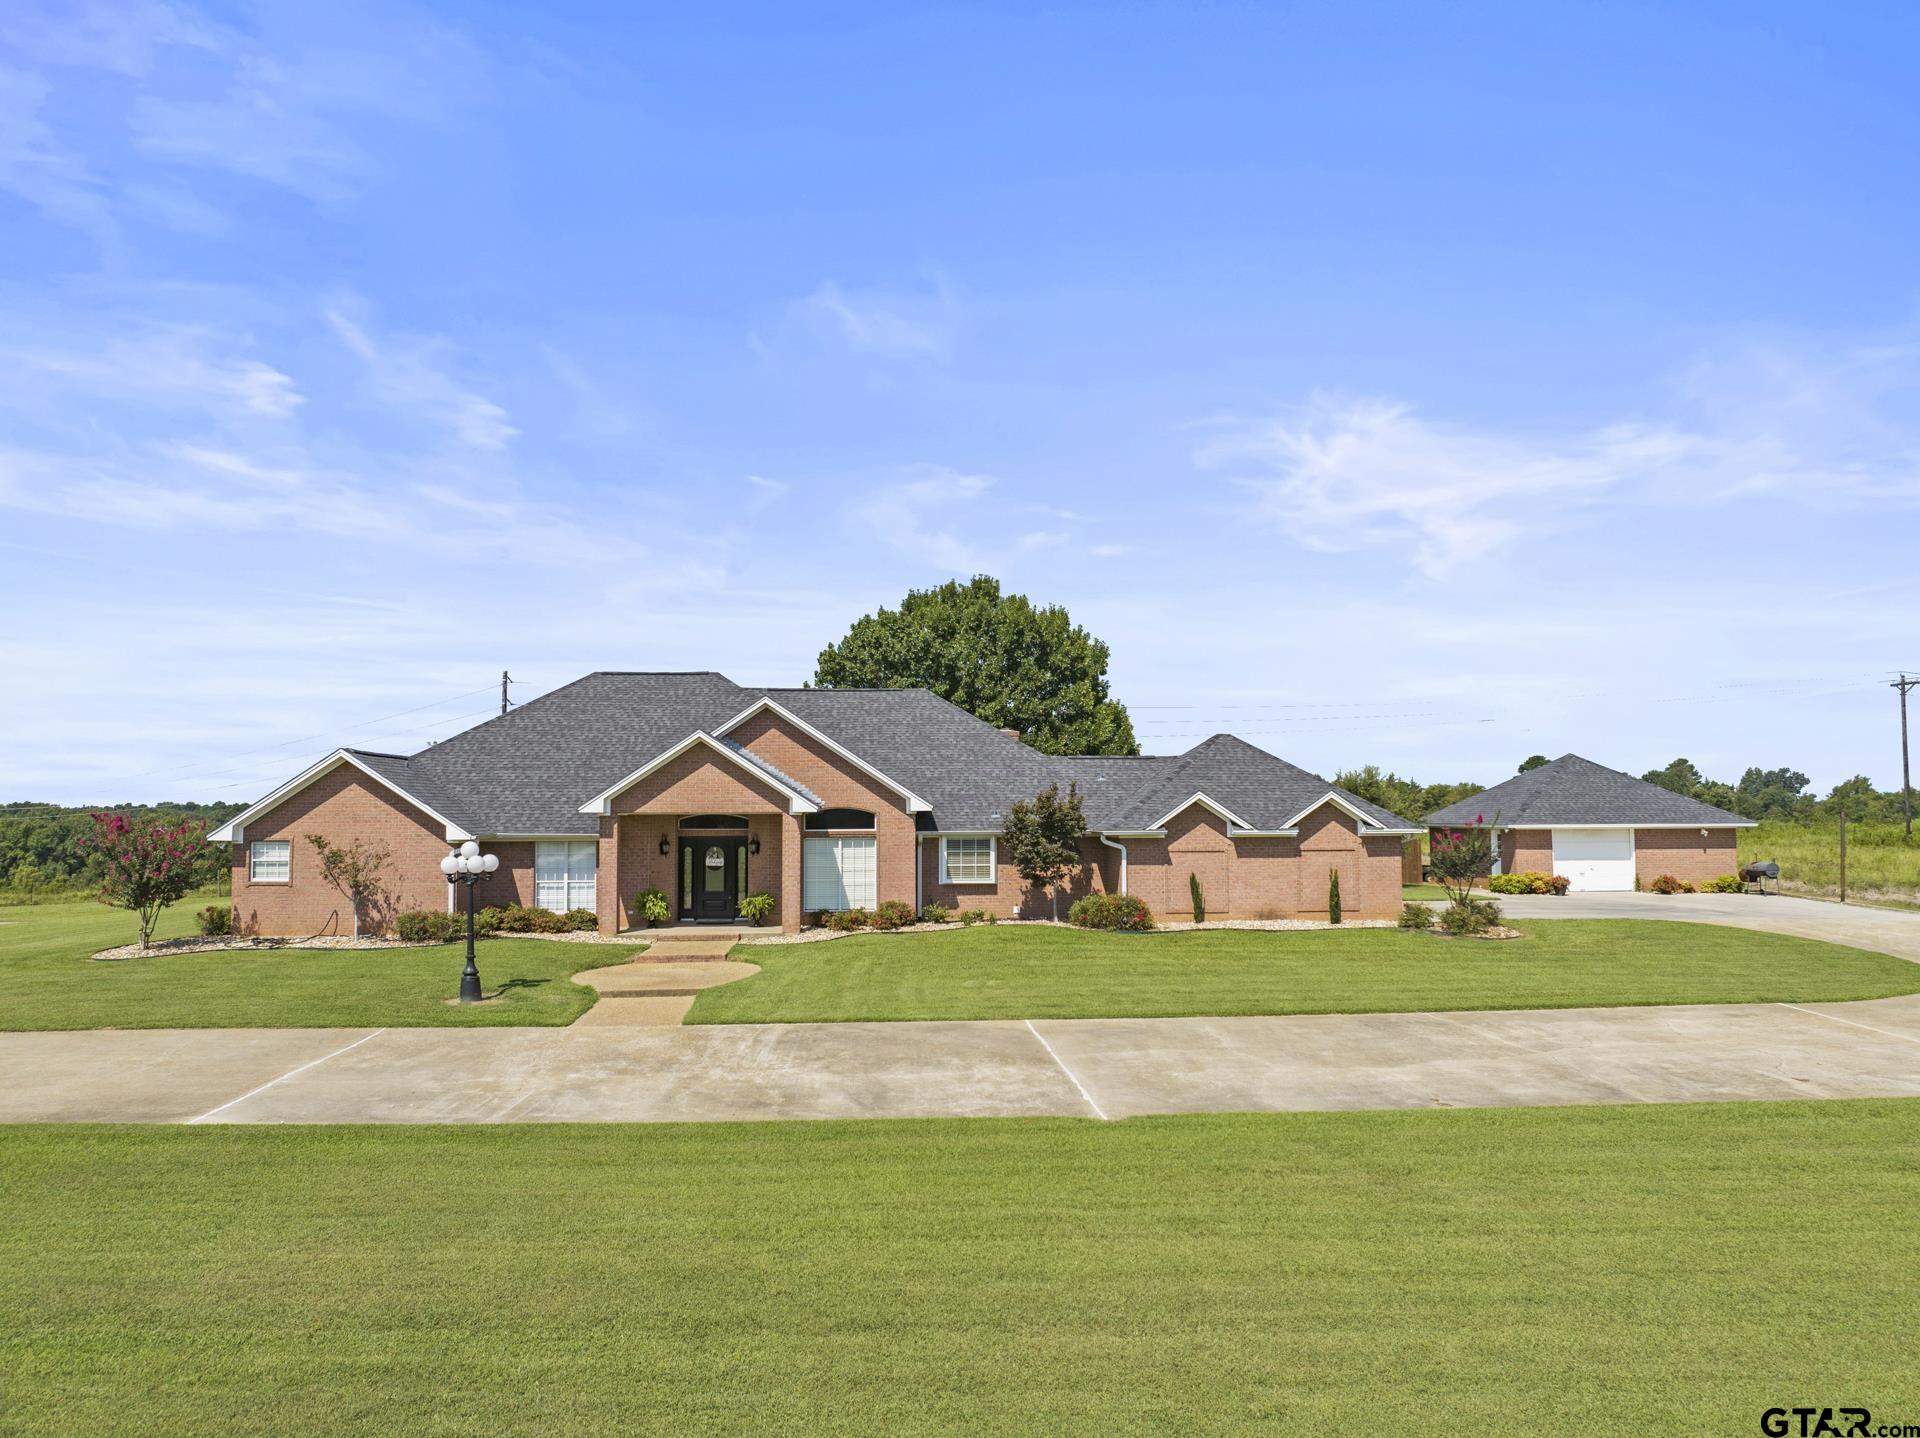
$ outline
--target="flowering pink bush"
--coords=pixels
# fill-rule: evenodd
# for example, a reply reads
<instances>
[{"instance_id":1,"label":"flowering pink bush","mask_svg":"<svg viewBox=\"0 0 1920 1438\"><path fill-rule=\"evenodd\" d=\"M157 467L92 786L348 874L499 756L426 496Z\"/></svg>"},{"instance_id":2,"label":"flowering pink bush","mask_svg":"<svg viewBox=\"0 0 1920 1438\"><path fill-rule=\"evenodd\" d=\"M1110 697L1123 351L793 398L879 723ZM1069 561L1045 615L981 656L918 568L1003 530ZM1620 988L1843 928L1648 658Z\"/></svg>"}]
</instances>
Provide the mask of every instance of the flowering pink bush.
<instances>
[{"instance_id":1,"label":"flowering pink bush","mask_svg":"<svg viewBox=\"0 0 1920 1438\"><path fill-rule=\"evenodd\" d=\"M1495 826L1487 823L1483 815L1477 815L1473 824L1434 833L1430 840L1429 871L1448 896L1453 909L1464 915L1473 912L1471 892L1475 884L1491 874Z\"/></svg>"},{"instance_id":2,"label":"flowering pink bush","mask_svg":"<svg viewBox=\"0 0 1920 1438\"><path fill-rule=\"evenodd\" d=\"M139 915L141 948L147 947L160 911L185 896L192 888L198 871L208 858L204 821L183 821L173 824L155 820L139 825L118 813L93 813L93 831L80 842L84 848L102 855L107 869L98 897L100 902L132 910Z\"/></svg>"}]
</instances>

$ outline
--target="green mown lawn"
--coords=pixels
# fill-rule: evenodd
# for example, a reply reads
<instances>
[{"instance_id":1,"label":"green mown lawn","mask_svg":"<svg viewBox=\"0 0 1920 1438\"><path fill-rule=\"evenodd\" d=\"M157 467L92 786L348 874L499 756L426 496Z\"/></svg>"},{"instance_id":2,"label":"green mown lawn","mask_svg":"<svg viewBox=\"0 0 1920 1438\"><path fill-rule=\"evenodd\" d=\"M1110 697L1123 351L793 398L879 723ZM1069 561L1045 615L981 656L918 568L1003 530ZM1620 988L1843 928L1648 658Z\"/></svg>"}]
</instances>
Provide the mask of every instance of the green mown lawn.
<instances>
[{"instance_id":1,"label":"green mown lawn","mask_svg":"<svg viewBox=\"0 0 1920 1438\"><path fill-rule=\"evenodd\" d=\"M1920 1260L1920 1100L1149 1119L660 1126L273 1129L23 1128L0 1131L0 1427L11 1432L117 1434L1081 1433L1282 1432L1623 1434L1753 1432L1766 1406L1846 1402L1888 1419L1920 1419L1912 1277Z\"/></svg>"},{"instance_id":2,"label":"green mown lawn","mask_svg":"<svg viewBox=\"0 0 1920 1438\"><path fill-rule=\"evenodd\" d=\"M569 1023L593 1003L594 993L569 981L573 972L619 961L629 950L529 939L488 939L477 951L485 992L501 995L495 1002L463 1008L443 1002L457 994L464 944L389 950L272 950L168 954L117 962L93 962L92 952L138 939L133 915L93 903L72 902L0 909L0 1030L255 1026L276 1027L491 1025L556 1025ZM158 937L177 937L192 932L192 913L203 901L188 901L163 913Z\"/></svg>"},{"instance_id":3,"label":"green mown lawn","mask_svg":"<svg viewBox=\"0 0 1920 1438\"><path fill-rule=\"evenodd\" d=\"M1526 938L1506 942L1458 941L1385 929L1272 932L1223 930L1126 936L1006 924L938 933L860 936L823 943L742 947L736 954L763 966L762 974L700 994L688 1023L1177 1016L1527 1008L1860 999L1920 991L1920 965L1875 953L1803 939L1672 921L1545 920L1526 922Z\"/></svg>"}]
</instances>

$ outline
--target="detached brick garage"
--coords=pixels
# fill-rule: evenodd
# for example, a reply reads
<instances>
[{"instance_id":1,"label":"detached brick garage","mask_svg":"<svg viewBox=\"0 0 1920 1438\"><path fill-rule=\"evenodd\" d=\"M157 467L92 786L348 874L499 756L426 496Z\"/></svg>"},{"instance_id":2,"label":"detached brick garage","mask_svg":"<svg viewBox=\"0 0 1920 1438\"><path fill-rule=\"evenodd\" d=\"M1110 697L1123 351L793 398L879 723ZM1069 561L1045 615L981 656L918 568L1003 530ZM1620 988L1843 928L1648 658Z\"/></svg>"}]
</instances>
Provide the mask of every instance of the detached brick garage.
<instances>
[{"instance_id":1,"label":"detached brick garage","mask_svg":"<svg viewBox=\"0 0 1920 1438\"><path fill-rule=\"evenodd\" d=\"M1430 832L1468 825L1480 817L1497 829L1495 873L1534 871L1566 875L1574 892L1621 891L1644 887L1663 874L1694 884L1737 871L1737 830L1754 826L1749 820L1570 753L1427 816Z\"/></svg>"}]
</instances>

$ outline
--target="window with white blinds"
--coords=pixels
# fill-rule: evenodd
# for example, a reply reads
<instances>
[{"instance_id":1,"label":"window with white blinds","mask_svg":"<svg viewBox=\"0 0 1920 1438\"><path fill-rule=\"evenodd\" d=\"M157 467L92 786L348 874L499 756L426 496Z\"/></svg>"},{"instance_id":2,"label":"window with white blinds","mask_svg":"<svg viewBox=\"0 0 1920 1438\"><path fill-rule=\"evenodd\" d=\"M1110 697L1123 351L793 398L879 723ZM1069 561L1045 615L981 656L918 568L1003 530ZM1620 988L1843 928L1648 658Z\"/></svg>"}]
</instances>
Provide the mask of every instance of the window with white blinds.
<instances>
[{"instance_id":1,"label":"window with white blinds","mask_svg":"<svg viewBox=\"0 0 1920 1438\"><path fill-rule=\"evenodd\" d=\"M594 840L540 842L535 845L534 906L557 912L578 908L596 909L595 874L598 845Z\"/></svg>"},{"instance_id":2,"label":"window with white blinds","mask_svg":"<svg viewBox=\"0 0 1920 1438\"><path fill-rule=\"evenodd\" d=\"M871 838L809 837L804 840L803 867L803 908L809 912L873 908L877 899L875 839Z\"/></svg>"},{"instance_id":3,"label":"window with white blinds","mask_svg":"<svg viewBox=\"0 0 1920 1438\"><path fill-rule=\"evenodd\" d=\"M953 884L991 884L995 882L995 840L991 837L950 837L941 839L941 882Z\"/></svg>"},{"instance_id":4,"label":"window with white blinds","mask_svg":"<svg viewBox=\"0 0 1920 1438\"><path fill-rule=\"evenodd\" d=\"M251 844L249 877L254 882L287 882L290 878L290 840L255 841Z\"/></svg>"}]
</instances>

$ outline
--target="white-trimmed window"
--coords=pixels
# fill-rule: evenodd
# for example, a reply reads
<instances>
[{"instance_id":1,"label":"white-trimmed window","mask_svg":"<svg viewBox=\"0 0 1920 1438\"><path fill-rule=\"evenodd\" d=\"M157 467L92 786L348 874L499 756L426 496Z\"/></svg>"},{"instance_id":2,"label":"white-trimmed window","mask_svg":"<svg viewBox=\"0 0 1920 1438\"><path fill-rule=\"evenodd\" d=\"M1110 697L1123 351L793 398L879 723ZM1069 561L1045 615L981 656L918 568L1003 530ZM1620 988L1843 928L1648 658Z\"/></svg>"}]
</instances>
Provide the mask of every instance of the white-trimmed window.
<instances>
[{"instance_id":1,"label":"white-trimmed window","mask_svg":"<svg viewBox=\"0 0 1920 1438\"><path fill-rule=\"evenodd\" d=\"M249 877L252 882L283 883L290 881L291 840L272 840L268 841L253 841L250 846L250 860Z\"/></svg>"},{"instance_id":2,"label":"white-trimmed window","mask_svg":"<svg viewBox=\"0 0 1920 1438\"><path fill-rule=\"evenodd\" d=\"M535 844L534 906L561 913L578 908L596 909L595 877L598 845L594 840L540 842Z\"/></svg>"},{"instance_id":3,"label":"white-trimmed window","mask_svg":"<svg viewBox=\"0 0 1920 1438\"><path fill-rule=\"evenodd\" d=\"M940 842L940 881L944 884L993 884L997 881L996 866L996 840L990 836L977 837L943 837Z\"/></svg>"},{"instance_id":4,"label":"white-trimmed window","mask_svg":"<svg viewBox=\"0 0 1920 1438\"><path fill-rule=\"evenodd\" d=\"M806 837L803 852L803 908L809 912L832 911L875 907L877 894L876 845L872 837Z\"/></svg>"}]
</instances>

